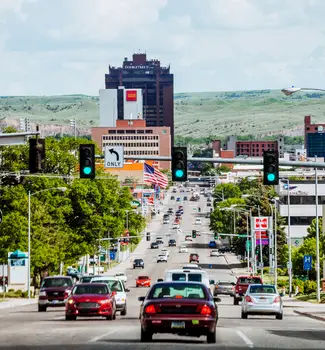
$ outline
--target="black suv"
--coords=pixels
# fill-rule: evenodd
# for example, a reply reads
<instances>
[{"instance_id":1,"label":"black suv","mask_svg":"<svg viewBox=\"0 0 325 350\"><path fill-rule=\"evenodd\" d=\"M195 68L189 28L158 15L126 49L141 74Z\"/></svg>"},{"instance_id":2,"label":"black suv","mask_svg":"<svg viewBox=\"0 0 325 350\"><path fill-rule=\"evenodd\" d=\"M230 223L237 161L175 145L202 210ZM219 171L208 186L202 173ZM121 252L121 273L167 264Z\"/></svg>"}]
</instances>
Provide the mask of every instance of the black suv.
<instances>
[{"instance_id":1,"label":"black suv","mask_svg":"<svg viewBox=\"0 0 325 350\"><path fill-rule=\"evenodd\" d=\"M136 269L134 268L138 267L143 269L144 267L144 263L143 259L135 259L133 262L133 269Z\"/></svg>"},{"instance_id":2,"label":"black suv","mask_svg":"<svg viewBox=\"0 0 325 350\"><path fill-rule=\"evenodd\" d=\"M152 242L151 245L151 249L158 249L159 248L159 244L156 242Z\"/></svg>"},{"instance_id":3,"label":"black suv","mask_svg":"<svg viewBox=\"0 0 325 350\"><path fill-rule=\"evenodd\" d=\"M176 240L174 239L170 239L168 243L168 246L175 246L176 248Z\"/></svg>"}]
</instances>

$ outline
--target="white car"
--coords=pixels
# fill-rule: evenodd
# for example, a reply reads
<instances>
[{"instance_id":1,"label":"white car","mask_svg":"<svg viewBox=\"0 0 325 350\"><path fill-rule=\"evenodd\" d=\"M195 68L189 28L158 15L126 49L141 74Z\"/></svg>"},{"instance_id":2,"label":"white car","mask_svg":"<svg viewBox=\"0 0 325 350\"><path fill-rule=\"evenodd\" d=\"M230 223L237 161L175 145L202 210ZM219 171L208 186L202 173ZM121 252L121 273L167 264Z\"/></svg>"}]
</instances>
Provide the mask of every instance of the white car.
<instances>
[{"instance_id":1,"label":"white car","mask_svg":"<svg viewBox=\"0 0 325 350\"><path fill-rule=\"evenodd\" d=\"M193 240L191 235L186 235L185 237L185 241L193 241Z\"/></svg>"},{"instance_id":2,"label":"white car","mask_svg":"<svg viewBox=\"0 0 325 350\"><path fill-rule=\"evenodd\" d=\"M163 254L165 254L168 258L169 256L169 250L165 248L166 249L162 249L160 253Z\"/></svg>"},{"instance_id":3,"label":"white car","mask_svg":"<svg viewBox=\"0 0 325 350\"><path fill-rule=\"evenodd\" d=\"M181 245L179 248L179 253L188 253L188 249L185 245Z\"/></svg>"},{"instance_id":4,"label":"white car","mask_svg":"<svg viewBox=\"0 0 325 350\"><path fill-rule=\"evenodd\" d=\"M159 254L157 257L157 263L161 262L165 262L167 263L168 258L166 254Z\"/></svg>"},{"instance_id":5,"label":"white car","mask_svg":"<svg viewBox=\"0 0 325 350\"><path fill-rule=\"evenodd\" d=\"M115 277L116 277L118 278L125 283L126 281L127 283L127 277L125 273L121 272L117 273L116 272Z\"/></svg>"},{"instance_id":6,"label":"white car","mask_svg":"<svg viewBox=\"0 0 325 350\"><path fill-rule=\"evenodd\" d=\"M211 257L214 256L219 256L219 254L218 250L214 250L216 249L210 251L210 255Z\"/></svg>"},{"instance_id":7,"label":"white car","mask_svg":"<svg viewBox=\"0 0 325 350\"><path fill-rule=\"evenodd\" d=\"M195 223L195 225L201 225L202 223L200 218L196 218Z\"/></svg>"},{"instance_id":8,"label":"white car","mask_svg":"<svg viewBox=\"0 0 325 350\"><path fill-rule=\"evenodd\" d=\"M171 228L175 229L179 229L180 227L180 225L178 224L173 224L173 227Z\"/></svg>"}]
</instances>

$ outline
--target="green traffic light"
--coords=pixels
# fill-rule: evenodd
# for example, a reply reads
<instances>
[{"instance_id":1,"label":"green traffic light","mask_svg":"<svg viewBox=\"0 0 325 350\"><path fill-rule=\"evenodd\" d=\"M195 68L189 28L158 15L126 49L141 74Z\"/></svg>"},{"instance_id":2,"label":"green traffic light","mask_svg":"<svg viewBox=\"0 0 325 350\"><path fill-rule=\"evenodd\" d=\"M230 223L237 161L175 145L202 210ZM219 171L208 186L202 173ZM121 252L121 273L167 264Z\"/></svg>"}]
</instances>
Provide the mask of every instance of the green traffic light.
<instances>
[{"instance_id":1,"label":"green traffic light","mask_svg":"<svg viewBox=\"0 0 325 350\"><path fill-rule=\"evenodd\" d=\"M177 171L176 169L175 176L179 178L180 178L184 176L184 171L182 169L178 169Z\"/></svg>"},{"instance_id":2,"label":"green traffic light","mask_svg":"<svg viewBox=\"0 0 325 350\"><path fill-rule=\"evenodd\" d=\"M92 171L91 167L85 167L83 168L83 172L86 176L87 175L91 174Z\"/></svg>"},{"instance_id":3,"label":"green traffic light","mask_svg":"<svg viewBox=\"0 0 325 350\"><path fill-rule=\"evenodd\" d=\"M271 182L273 182L275 179L275 174L273 173L269 173L267 176L267 180Z\"/></svg>"}]
</instances>

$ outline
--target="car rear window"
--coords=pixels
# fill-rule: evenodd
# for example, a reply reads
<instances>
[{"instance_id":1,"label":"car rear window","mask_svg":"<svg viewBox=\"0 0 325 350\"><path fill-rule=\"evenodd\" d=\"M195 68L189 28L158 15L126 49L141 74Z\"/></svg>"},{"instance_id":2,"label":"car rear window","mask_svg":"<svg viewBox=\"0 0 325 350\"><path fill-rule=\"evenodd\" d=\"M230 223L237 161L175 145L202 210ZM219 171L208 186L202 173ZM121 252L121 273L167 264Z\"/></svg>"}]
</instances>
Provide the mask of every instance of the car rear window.
<instances>
[{"instance_id":1,"label":"car rear window","mask_svg":"<svg viewBox=\"0 0 325 350\"><path fill-rule=\"evenodd\" d=\"M184 273L173 273L172 276L172 280L175 281L186 281L186 274Z\"/></svg>"},{"instance_id":2,"label":"car rear window","mask_svg":"<svg viewBox=\"0 0 325 350\"><path fill-rule=\"evenodd\" d=\"M111 291L122 292L123 292L123 288L122 283L120 280L111 280L109 279L105 280L101 279L99 280L93 280L92 283L104 283L108 284L111 290Z\"/></svg>"},{"instance_id":3,"label":"car rear window","mask_svg":"<svg viewBox=\"0 0 325 350\"><path fill-rule=\"evenodd\" d=\"M218 282L218 285L229 286L231 286L234 285L230 282Z\"/></svg>"},{"instance_id":4,"label":"car rear window","mask_svg":"<svg viewBox=\"0 0 325 350\"><path fill-rule=\"evenodd\" d=\"M72 286L72 282L70 278L46 278L42 283L41 288L61 287L70 287Z\"/></svg>"},{"instance_id":5,"label":"car rear window","mask_svg":"<svg viewBox=\"0 0 325 350\"><path fill-rule=\"evenodd\" d=\"M108 294L109 292L109 291L106 285L77 285L74 289L73 293L74 295L91 294L100 294L98 295Z\"/></svg>"},{"instance_id":6,"label":"car rear window","mask_svg":"<svg viewBox=\"0 0 325 350\"><path fill-rule=\"evenodd\" d=\"M202 275L197 273L198 274L194 274L190 273L188 275L188 281L193 282L201 282L202 280Z\"/></svg>"},{"instance_id":7,"label":"car rear window","mask_svg":"<svg viewBox=\"0 0 325 350\"><path fill-rule=\"evenodd\" d=\"M185 299L206 299L206 295L204 290L202 286L194 284L193 285L185 284L167 284L165 285L160 285L154 286L150 293L149 299L172 298L181 299L187 298Z\"/></svg>"},{"instance_id":8,"label":"car rear window","mask_svg":"<svg viewBox=\"0 0 325 350\"><path fill-rule=\"evenodd\" d=\"M260 285L262 286L250 286L249 293L254 294L263 293L272 294L276 294L276 291L274 286L266 286Z\"/></svg>"},{"instance_id":9,"label":"car rear window","mask_svg":"<svg viewBox=\"0 0 325 350\"><path fill-rule=\"evenodd\" d=\"M250 284L261 283L261 279L257 277L255 278L245 277L241 277L238 279L238 283L243 284Z\"/></svg>"},{"instance_id":10,"label":"car rear window","mask_svg":"<svg viewBox=\"0 0 325 350\"><path fill-rule=\"evenodd\" d=\"M141 280L142 279L149 279L149 277L147 276L140 276L137 278Z\"/></svg>"}]
</instances>

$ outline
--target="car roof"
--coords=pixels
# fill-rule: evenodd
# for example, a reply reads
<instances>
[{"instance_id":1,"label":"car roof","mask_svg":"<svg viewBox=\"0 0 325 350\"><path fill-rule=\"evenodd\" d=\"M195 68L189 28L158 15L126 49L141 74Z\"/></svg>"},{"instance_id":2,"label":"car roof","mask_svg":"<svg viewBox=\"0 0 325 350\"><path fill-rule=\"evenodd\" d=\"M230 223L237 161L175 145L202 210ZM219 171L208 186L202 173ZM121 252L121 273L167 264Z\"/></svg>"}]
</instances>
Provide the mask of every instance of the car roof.
<instances>
[{"instance_id":1,"label":"car roof","mask_svg":"<svg viewBox=\"0 0 325 350\"><path fill-rule=\"evenodd\" d=\"M54 276L48 276L43 279L60 279L58 278L63 279L61 278L69 279L73 279L69 276L65 276L58 275Z\"/></svg>"},{"instance_id":2,"label":"car roof","mask_svg":"<svg viewBox=\"0 0 325 350\"><path fill-rule=\"evenodd\" d=\"M120 278L113 276L105 275L107 276L103 276L97 277L92 278L92 280L96 281L107 280L120 281Z\"/></svg>"},{"instance_id":3,"label":"car roof","mask_svg":"<svg viewBox=\"0 0 325 350\"><path fill-rule=\"evenodd\" d=\"M99 283L82 283L75 285L78 286L95 286L93 285L98 286L96 285L101 286L107 286L107 285L106 283L102 283L98 282Z\"/></svg>"},{"instance_id":4,"label":"car roof","mask_svg":"<svg viewBox=\"0 0 325 350\"><path fill-rule=\"evenodd\" d=\"M257 276L253 275L255 276L247 275L239 275L241 276L237 276L237 278L260 278L261 280L261 276Z\"/></svg>"}]
</instances>

